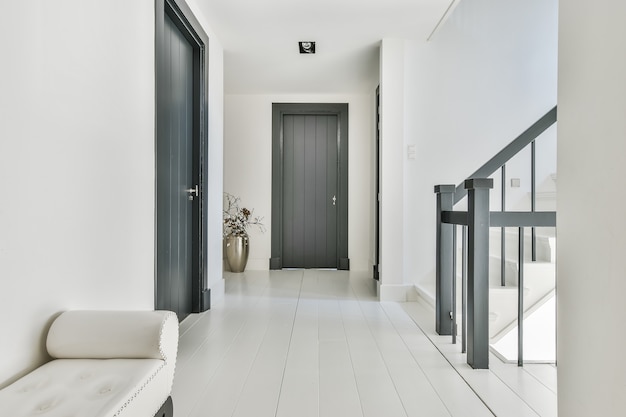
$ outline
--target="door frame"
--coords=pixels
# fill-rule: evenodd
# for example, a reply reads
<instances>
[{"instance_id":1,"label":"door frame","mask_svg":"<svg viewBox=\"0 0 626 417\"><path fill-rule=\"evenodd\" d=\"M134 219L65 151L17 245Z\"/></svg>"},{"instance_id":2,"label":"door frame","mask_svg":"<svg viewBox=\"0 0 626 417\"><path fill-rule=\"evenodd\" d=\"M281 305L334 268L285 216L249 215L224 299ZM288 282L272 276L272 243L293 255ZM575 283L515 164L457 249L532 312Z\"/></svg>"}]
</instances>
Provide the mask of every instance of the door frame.
<instances>
[{"instance_id":1,"label":"door frame","mask_svg":"<svg viewBox=\"0 0 626 417\"><path fill-rule=\"evenodd\" d=\"M272 108L272 186L271 247L270 270L282 269L283 239L283 142L283 120L285 115L335 115L338 119L338 145L337 224L337 255L338 259L337 270L350 270L350 264L348 253L348 103L273 103Z\"/></svg>"},{"instance_id":2,"label":"door frame","mask_svg":"<svg viewBox=\"0 0 626 417\"><path fill-rule=\"evenodd\" d=\"M208 140L208 55L209 38L187 4L184 0L155 0L155 201L155 211L154 264L155 272L154 299L156 308L158 299L157 262L158 217L157 206L157 174L159 167L157 161L157 146L161 116L167 111L166 104L159 97L159 86L163 81L166 63L164 53L165 15L168 15L190 43L193 49L194 106L193 123L193 174L198 185L197 204L193 205L192 248L192 298L191 302L192 312L202 312L210 308L210 290L208 286L208 276L207 237L206 228L208 212L207 192L206 188L208 173L208 156L207 152Z\"/></svg>"},{"instance_id":3,"label":"door frame","mask_svg":"<svg viewBox=\"0 0 626 417\"><path fill-rule=\"evenodd\" d=\"M381 146L380 105L380 86L378 86L375 93L376 99L376 119L375 152L375 184L374 207L375 218L374 239L374 253L373 276L374 280L380 280L380 215L381 211L380 190L381 186L380 182L381 164Z\"/></svg>"}]
</instances>

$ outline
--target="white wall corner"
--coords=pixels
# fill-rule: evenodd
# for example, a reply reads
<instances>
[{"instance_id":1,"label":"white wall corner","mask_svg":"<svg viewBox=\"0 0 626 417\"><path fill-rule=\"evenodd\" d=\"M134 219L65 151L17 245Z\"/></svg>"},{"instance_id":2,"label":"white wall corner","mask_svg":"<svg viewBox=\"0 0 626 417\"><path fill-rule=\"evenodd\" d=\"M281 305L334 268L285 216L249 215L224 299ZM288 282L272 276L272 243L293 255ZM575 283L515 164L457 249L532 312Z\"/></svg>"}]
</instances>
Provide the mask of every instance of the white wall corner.
<instances>
[{"instance_id":1,"label":"white wall corner","mask_svg":"<svg viewBox=\"0 0 626 417\"><path fill-rule=\"evenodd\" d=\"M417 286L416 286L412 284L408 286L406 294L407 301L414 302L419 300L420 296Z\"/></svg>"},{"instance_id":2,"label":"white wall corner","mask_svg":"<svg viewBox=\"0 0 626 417\"><path fill-rule=\"evenodd\" d=\"M436 301L434 292L430 291L425 287L418 284L414 287L416 298L416 300L410 300L413 301L423 301L427 305L434 309Z\"/></svg>"}]
</instances>

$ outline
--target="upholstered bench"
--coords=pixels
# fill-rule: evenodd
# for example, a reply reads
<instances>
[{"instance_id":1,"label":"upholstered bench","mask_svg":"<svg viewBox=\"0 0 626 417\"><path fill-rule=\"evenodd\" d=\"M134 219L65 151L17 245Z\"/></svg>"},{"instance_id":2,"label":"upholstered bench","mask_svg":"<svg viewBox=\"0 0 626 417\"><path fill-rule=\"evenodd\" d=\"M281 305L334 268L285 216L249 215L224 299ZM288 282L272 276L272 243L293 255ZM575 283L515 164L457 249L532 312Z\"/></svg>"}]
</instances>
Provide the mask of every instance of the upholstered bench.
<instances>
[{"instance_id":1,"label":"upholstered bench","mask_svg":"<svg viewBox=\"0 0 626 417\"><path fill-rule=\"evenodd\" d=\"M158 417L173 415L170 395L173 382L178 343L178 321L175 313L163 311L68 311L60 315L53 323L48 333L46 347L53 360L41 366L0 391L0 415L15 417L39 416L46 417Z\"/></svg>"}]
</instances>

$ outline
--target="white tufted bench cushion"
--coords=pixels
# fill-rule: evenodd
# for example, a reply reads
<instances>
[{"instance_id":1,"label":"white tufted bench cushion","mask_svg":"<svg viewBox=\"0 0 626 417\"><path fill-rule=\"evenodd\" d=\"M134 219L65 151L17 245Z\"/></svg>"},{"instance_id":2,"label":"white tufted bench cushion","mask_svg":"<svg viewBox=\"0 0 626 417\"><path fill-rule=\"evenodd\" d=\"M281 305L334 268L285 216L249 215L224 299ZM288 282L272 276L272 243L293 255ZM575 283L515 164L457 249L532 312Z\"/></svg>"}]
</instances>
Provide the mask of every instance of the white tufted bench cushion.
<instances>
[{"instance_id":1,"label":"white tufted bench cushion","mask_svg":"<svg viewBox=\"0 0 626 417\"><path fill-rule=\"evenodd\" d=\"M170 394L173 381L178 339L178 321L174 313L161 311L103 312L83 311L65 312L54 321L48 336L47 345L49 353L57 359L47 363L0 391L1 414L13 417L43 416L50 417L153 417Z\"/></svg>"}]
</instances>

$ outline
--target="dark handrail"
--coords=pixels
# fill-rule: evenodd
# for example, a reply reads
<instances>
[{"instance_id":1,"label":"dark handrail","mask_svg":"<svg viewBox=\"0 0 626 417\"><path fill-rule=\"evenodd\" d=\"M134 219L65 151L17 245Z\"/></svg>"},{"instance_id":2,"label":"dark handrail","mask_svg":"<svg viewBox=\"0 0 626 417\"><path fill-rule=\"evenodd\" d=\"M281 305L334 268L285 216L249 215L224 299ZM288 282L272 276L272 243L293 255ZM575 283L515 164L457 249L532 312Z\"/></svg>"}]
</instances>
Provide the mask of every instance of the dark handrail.
<instances>
[{"instance_id":1,"label":"dark handrail","mask_svg":"<svg viewBox=\"0 0 626 417\"><path fill-rule=\"evenodd\" d=\"M466 178L468 179L477 178L488 178L520 151L533 141L540 135L557 121L557 105L536 122L476 171ZM464 187L464 182L455 187L454 204L458 203L461 199L467 195L467 191Z\"/></svg>"},{"instance_id":2,"label":"dark handrail","mask_svg":"<svg viewBox=\"0 0 626 417\"><path fill-rule=\"evenodd\" d=\"M494 212L489 212L490 226L493 227L556 227L556 212L502 212L496 211ZM441 222L445 224L468 226L468 211L449 211L443 210L441 213Z\"/></svg>"}]
</instances>

